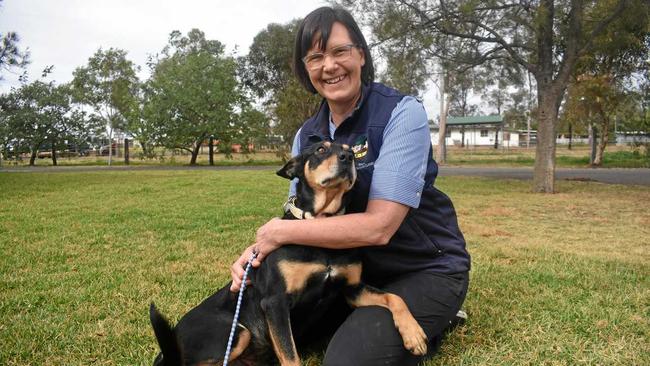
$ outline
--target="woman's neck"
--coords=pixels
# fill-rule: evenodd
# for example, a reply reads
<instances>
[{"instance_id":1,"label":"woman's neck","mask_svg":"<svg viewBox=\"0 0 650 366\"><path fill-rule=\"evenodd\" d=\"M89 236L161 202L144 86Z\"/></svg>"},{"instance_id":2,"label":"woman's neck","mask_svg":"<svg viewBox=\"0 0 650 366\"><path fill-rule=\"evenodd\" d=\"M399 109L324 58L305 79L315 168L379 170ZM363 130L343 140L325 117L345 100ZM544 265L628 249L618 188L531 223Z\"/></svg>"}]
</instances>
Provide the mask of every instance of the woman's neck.
<instances>
[{"instance_id":1,"label":"woman's neck","mask_svg":"<svg viewBox=\"0 0 650 366\"><path fill-rule=\"evenodd\" d=\"M361 96L361 88L357 94L357 95L348 102L342 103L332 103L328 101L328 105L330 110L332 122L338 127L354 110Z\"/></svg>"}]
</instances>

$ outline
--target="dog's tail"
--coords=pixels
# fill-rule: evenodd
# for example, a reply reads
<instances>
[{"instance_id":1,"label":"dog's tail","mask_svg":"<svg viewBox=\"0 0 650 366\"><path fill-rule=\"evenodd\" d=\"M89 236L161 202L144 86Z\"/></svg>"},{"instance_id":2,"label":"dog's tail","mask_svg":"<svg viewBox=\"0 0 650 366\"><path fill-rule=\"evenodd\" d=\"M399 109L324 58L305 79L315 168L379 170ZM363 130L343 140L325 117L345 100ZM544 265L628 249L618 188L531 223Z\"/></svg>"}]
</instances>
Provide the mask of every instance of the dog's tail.
<instances>
[{"instance_id":1,"label":"dog's tail","mask_svg":"<svg viewBox=\"0 0 650 366\"><path fill-rule=\"evenodd\" d=\"M164 317L156 308L153 302L152 302L149 309L151 323L158 343L162 353L162 360L159 356L153 365L176 366L182 366L183 364L181 350L174 331L167 320Z\"/></svg>"}]
</instances>

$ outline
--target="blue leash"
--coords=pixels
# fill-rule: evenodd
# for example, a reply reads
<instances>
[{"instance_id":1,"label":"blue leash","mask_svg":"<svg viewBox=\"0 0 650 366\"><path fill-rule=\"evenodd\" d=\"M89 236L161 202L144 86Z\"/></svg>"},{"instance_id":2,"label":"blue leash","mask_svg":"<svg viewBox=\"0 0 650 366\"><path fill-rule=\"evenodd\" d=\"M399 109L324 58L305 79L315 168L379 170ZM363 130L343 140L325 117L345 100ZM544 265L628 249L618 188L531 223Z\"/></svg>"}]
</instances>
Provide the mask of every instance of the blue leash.
<instances>
[{"instance_id":1,"label":"blue leash","mask_svg":"<svg viewBox=\"0 0 650 366\"><path fill-rule=\"evenodd\" d=\"M239 317L241 307L241 303L243 298L243 294L246 287L246 280L254 259L257 257L257 253L253 253L253 254L248 262L243 276L242 283L239 292L238 298L231 328L229 338L227 345L226 352L224 358L223 366L227 366L230 355L235 332Z\"/></svg>"}]
</instances>

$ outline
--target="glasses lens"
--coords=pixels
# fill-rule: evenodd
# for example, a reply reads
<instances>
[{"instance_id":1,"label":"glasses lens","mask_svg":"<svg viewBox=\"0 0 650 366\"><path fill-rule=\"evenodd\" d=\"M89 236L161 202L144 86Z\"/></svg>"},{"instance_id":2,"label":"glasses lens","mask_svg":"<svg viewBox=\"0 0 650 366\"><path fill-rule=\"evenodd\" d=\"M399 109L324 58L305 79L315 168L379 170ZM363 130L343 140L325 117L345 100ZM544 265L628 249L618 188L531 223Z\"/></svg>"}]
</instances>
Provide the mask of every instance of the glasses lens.
<instances>
[{"instance_id":1,"label":"glasses lens","mask_svg":"<svg viewBox=\"0 0 650 366\"><path fill-rule=\"evenodd\" d=\"M326 56L330 55L339 62L345 60L351 56L351 49L357 46L350 44L348 45L341 46L331 49L330 51L322 53L315 53L304 57L303 61L308 69L313 70L322 67Z\"/></svg>"}]
</instances>

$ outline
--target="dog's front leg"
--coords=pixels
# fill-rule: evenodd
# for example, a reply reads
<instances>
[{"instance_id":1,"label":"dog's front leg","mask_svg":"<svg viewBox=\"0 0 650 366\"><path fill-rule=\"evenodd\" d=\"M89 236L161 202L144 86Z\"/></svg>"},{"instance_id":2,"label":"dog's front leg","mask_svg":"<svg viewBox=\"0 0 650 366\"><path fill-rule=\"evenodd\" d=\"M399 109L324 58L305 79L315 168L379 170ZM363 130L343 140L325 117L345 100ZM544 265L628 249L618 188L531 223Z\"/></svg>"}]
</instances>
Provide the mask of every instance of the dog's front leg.
<instances>
[{"instance_id":1,"label":"dog's front leg","mask_svg":"<svg viewBox=\"0 0 650 366\"><path fill-rule=\"evenodd\" d=\"M300 366L300 361L292 334L290 319L290 310L285 296L273 296L262 300L261 305L264 312L269 331L270 338L276 355L281 365L282 366Z\"/></svg>"},{"instance_id":2,"label":"dog's front leg","mask_svg":"<svg viewBox=\"0 0 650 366\"><path fill-rule=\"evenodd\" d=\"M415 355L422 355L426 354L427 348L427 339L426 335L421 327L415 319L404 301L400 296L382 291L373 287L360 283L355 286L353 285L346 288L344 292L348 303L354 307L369 306L373 305L387 308L392 314L396 328L402 337L405 348Z\"/></svg>"}]
</instances>

